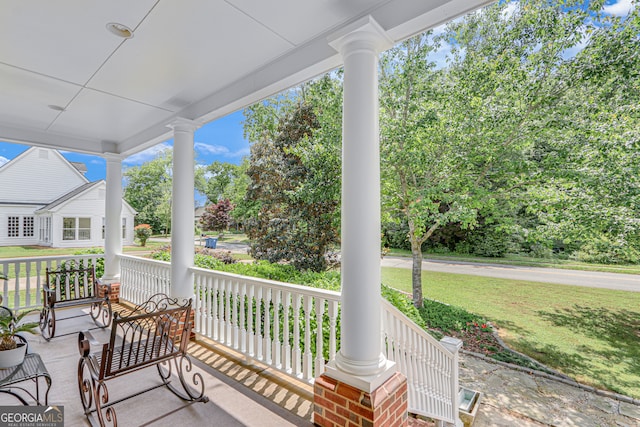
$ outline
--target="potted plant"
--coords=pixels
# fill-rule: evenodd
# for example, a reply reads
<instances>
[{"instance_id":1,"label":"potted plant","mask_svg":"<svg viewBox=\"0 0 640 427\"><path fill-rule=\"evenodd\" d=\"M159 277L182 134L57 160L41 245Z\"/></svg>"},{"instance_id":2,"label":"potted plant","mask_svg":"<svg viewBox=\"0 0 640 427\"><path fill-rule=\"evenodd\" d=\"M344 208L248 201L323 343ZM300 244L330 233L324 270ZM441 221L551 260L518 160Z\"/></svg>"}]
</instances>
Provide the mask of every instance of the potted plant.
<instances>
[{"instance_id":1,"label":"potted plant","mask_svg":"<svg viewBox=\"0 0 640 427\"><path fill-rule=\"evenodd\" d=\"M16 316L7 308L2 307L0 310L0 369L18 365L23 362L27 347L26 341L19 333L26 332L36 334L38 326L38 322L22 322L23 318L34 311L24 311Z\"/></svg>"}]
</instances>

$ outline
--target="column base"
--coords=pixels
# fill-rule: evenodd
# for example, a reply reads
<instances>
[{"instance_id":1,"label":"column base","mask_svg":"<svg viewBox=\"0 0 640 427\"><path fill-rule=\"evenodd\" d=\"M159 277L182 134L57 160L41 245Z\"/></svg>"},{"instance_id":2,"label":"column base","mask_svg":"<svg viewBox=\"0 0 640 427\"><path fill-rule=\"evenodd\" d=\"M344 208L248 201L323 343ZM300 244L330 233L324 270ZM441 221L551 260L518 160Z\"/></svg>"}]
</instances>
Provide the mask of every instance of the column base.
<instances>
[{"instance_id":1,"label":"column base","mask_svg":"<svg viewBox=\"0 0 640 427\"><path fill-rule=\"evenodd\" d=\"M98 297L104 297L109 285L111 289L109 294L109 298L112 303L119 303L119 297L121 283L110 283L100 280L98 286Z\"/></svg>"},{"instance_id":2,"label":"column base","mask_svg":"<svg viewBox=\"0 0 640 427\"><path fill-rule=\"evenodd\" d=\"M356 427L360 426L375 427L408 427L408 394L406 377L398 372L394 374L373 391L365 391L324 374L315 380L314 389L314 424L323 427Z\"/></svg>"}]
</instances>

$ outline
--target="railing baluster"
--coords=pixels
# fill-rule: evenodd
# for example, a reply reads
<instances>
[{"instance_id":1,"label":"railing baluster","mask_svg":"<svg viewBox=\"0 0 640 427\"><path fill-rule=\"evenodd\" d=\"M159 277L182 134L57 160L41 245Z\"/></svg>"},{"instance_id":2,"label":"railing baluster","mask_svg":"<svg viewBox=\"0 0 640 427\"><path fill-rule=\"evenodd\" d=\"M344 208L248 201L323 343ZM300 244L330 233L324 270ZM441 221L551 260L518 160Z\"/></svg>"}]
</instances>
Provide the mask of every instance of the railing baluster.
<instances>
[{"instance_id":1,"label":"railing baluster","mask_svg":"<svg viewBox=\"0 0 640 427\"><path fill-rule=\"evenodd\" d=\"M239 282L236 280L234 280L232 285L233 291L232 319L233 327L233 331L232 348L237 349L239 348L240 334L240 330L238 322L238 312L239 308L238 304L239 296Z\"/></svg>"},{"instance_id":2,"label":"railing baluster","mask_svg":"<svg viewBox=\"0 0 640 427\"><path fill-rule=\"evenodd\" d=\"M294 331L293 341L292 364L293 374L298 377L301 373L301 359L302 357L300 343L300 300L301 296L297 293L292 294L293 302L292 300L293 317L294 323L293 327Z\"/></svg>"},{"instance_id":3,"label":"railing baluster","mask_svg":"<svg viewBox=\"0 0 640 427\"><path fill-rule=\"evenodd\" d=\"M262 334L262 330L261 326L263 318L262 315L262 311L263 303L262 299L263 287L261 286L256 287L255 302L256 306L255 315L255 327L254 325L255 334L254 338L255 338L254 346L255 350L255 356L258 360L263 361Z\"/></svg>"},{"instance_id":4,"label":"railing baluster","mask_svg":"<svg viewBox=\"0 0 640 427\"><path fill-rule=\"evenodd\" d=\"M270 311L271 303L271 288L265 288L263 291L263 314L264 324L262 345L263 349L263 358L265 362L270 365L272 363L271 346L271 315Z\"/></svg>"},{"instance_id":5,"label":"railing baluster","mask_svg":"<svg viewBox=\"0 0 640 427\"><path fill-rule=\"evenodd\" d=\"M246 352L248 355L253 357L255 355L254 342L254 335L253 314L254 296L255 286L252 284L248 285L246 302L245 306L247 311L247 327L248 331L247 336L247 345Z\"/></svg>"},{"instance_id":6,"label":"railing baluster","mask_svg":"<svg viewBox=\"0 0 640 427\"><path fill-rule=\"evenodd\" d=\"M227 279L225 282L224 292L225 298L225 315L224 319L225 329L225 342L227 346L232 347L232 332L231 299L232 301L231 292L232 286L231 279Z\"/></svg>"},{"instance_id":7,"label":"railing baluster","mask_svg":"<svg viewBox=\"0 0 640 427\"><path fill-rule=\"evenodd\" d=\"M314 378L316 378L323 374L325 365L323 344L324 340L323 325L323 320L325 304L325 299L317 297L315 299L316 323L316 354L314 366Z\"/></svg>"},{"instance_id":8,"label":"railing baluster","mask_svg":"<svg viewBox=\"0 0 640 427\"><path fill-rule=\"evenodd\" d=\"M273 311L274 315L273 322L273 334L271 352L273 359L272 364L278 369L282 369L282 356L281 351L280 328L281 295L282 291L278 289L273 289Z\"/></svg>"},{"instance_id":9,"label":"railing baluster","mask_svg":"<svg viewBox=\"0 0 640 427\"><path fill-rule=\"evenodd\" d=\"M311 314L313 302L313 297L305 294L303 298L304 306L304 311L305 327L304 342L303 365L303 377L305 380L313 378L312 362L313 358L311 350L311 324L310 322L312 314Z\"/></svg>"},{"instance_id":10,"label":"railing baluster","mask_svg":"<svg viewBox=\"0 0 640 427\"><path fill-rule=\"evenodd\" d=\"M291 291L284 291L283 295L283 350L282 348L283 353L282 360L283 358L283 370L288 373L292 373L292 362L291 353L292 351L290 341L290 328L289 321L291 313Z\"/></svg>"}]
</instances>

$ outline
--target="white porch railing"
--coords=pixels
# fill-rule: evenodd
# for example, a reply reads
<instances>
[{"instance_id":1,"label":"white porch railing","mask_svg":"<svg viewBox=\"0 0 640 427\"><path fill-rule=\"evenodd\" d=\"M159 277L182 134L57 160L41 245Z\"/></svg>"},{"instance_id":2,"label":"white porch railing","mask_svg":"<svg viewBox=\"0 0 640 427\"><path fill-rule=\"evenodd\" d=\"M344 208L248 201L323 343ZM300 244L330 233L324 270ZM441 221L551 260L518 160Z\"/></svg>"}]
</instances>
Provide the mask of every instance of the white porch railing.
<instances>
[{"instance_id":1,"label":"white porch railing","mask_svg":"<svg viewBox=\"0 0 640 427\"><path fill-rule=\"evenodd\" d=\"M407 377L408 387L408 403L410 412L425 416L453 424L458 424L458 388L458 350L451 352L447 348L387 301L383 300L382 308L383 342L383 350L388 360L395 361L399 370Z\"/></svg>"},{"instance_id":2,"label":"white porch railing","mask_svg":"<svg viewBox=\"0 0 640 427\"><path fill-rule=\"evenodd\" d=\"M90 255L62 256L51 256L32 258L26 258L0 259L0 271L9 278L5 280L0 279L1 293L3 300L3 305L16 310L25 309L38 309L42 307L42 288L46 280L46 268L57 269L65 263L69 263L89 265L95 265L97 260L103 258L103 254L88 254Z\"/></svg>"},{"instance_id":3,"label":"white porch railing","mask_svg":"<svg viewBox=\"0 0 640 427\"><path fill-rule=\"evenodd\" d=\"M195 331L280 371L309 382L324 372L326 361L335 357L336 352L339 293L330 291L202 269L194 268L196 305Z\"/></svg>"},{"instance_id":4,"label":"white porch railing","mask_svg":"<svg viewBox=\"0 0 640 427\"><path fill-rule=\"evenodd\" d=\"M326 361L334 358L339 340L337 333L340 294L336 292L192 267L195 284L195 331L200 334L296 378L310 382L323 373ZM396 362L399 370L407 377L409 394L408 399L410 412L430 417L446 423L456 424L458 419L458 351L439 342L384 299L382 306L383 351L388 359ZM129 256L121 256L121 299L138 304L157 292L170 293L170 263Z\"/></svg>"},{"instance_id":5,"label":"white porch railing","mask_svg":"<svg viewBox=\"0 0 640 427\"><path fill-rule=\"evenodd\" d=\"M120 255L121 271L121 279L120 298L130 302L136 305L141 304L146 301L153 295L157 293L171 294L170 288L171 274L171 264L167 262L126 255Z\"/></svg>"}]
</instances>

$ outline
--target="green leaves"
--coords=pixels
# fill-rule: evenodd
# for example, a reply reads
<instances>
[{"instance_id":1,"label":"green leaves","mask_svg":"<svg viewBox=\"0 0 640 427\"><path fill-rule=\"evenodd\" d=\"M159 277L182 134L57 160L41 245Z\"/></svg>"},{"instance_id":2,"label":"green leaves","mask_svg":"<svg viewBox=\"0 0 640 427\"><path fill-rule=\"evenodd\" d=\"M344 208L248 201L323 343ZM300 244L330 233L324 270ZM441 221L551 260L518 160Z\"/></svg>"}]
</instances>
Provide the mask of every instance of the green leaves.
<instances>
[{"instance_id":1,"label":"green leaves","mask_svg":"<svg viewBox=\"0 0 640 427\"><path fill-rule=\"evenodd\" d=\"M289 93L286 98L271 99L251 107L246 113L245 133L259 139L252 140L250 165L247 170L250 181L245 199L259 206L259 211L246 225L247 234L252 241L251 252L254 257L272 262L286 261L303 270L322 271L329 266L328 255L338 240L338 215L340 155L339 143L340 129L338 118L341 109L336 106L341 101L339 85L327 76L300 88L300 93ZM275 119L278 129L274 131ZM255 128L266 125L262 130Z\"/></svg>"}]
</instances>

